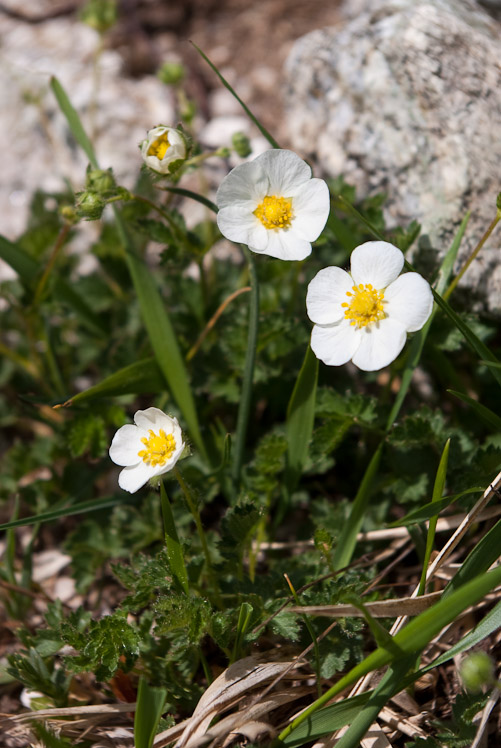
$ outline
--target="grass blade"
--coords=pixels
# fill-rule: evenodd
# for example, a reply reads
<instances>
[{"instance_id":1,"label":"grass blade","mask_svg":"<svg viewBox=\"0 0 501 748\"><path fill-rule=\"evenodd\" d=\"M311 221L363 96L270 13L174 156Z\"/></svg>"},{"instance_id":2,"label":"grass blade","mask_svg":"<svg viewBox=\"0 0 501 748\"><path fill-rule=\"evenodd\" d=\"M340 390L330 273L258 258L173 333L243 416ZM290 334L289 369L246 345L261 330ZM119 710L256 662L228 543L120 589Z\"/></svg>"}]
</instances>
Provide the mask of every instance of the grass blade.
<instances>
[{"instance_id":1,"label":"grass blade","mask_svg":"<svg viewBox=\"0 0 501 748\"><path fill-rule=\"evenodd\" d=\"M445 598L464 584L478 575L486 571L499 557L499 550L501 543L501 520L499 520L482 538L472 550L452 579L445 588L443 596Z\"/></svg>"},{"instance_id":2,"label":"grass blade","mask_svg":"<svg viewBox=\"0 0 501 748\"><path fill-rule=\"evenodd\" d=\"M428 520L436 514L440 514L441 511L449 506L463 496L474 493L483 493L484 487L472 487L456 494L445 497L437 501L430 502L410 512L402 518L390 524L389 527L399 527L424 522Z\"/></svg>"},{"instance_id":3,"label":"grass blade","mask_svg":"<svg viewBox=\"0 0 501 748\"><path fill-rule=\"evenodd\" d=\"M384 444L382 441L373 456L365 473L352 506L349 518L344 525L339 538L333 560L334 569L338 570L346 566L350 563L357 540L357 535L361 527L368 502L370 498L382 454Z\"/></svg>"},{"instance_id":4,"label":"grass blade","mask_svg":"<svg viewBox=\"0 0 501 748\"><path fill-rule=\"evenodd\" d=\"M442 497L445 485L450 445L450 438L446 443L440 460L435 479L432 497L432 503L436 504ZM438 512L436 512L430 519L427 536L425 553L423 561L423 566L418 593L418 595L424 595L426 586L426 578L429 562L433 548Z\"/></svg>"},{"instance_id":5,"label":"grass blade","mask_svg":"<svg viewBox=\"0 0 501 748\"><path fill-rule=\"evenodd\" d=\"M249 322L247 346L242 387L238 412L237 423L233 456L232 477L235 487L239 486L250 408L258 333L259 317L259 283L255 263L251 252L243 246L244 253L248 259L251 290L251 295L249 309Z\"/></svg>"},{"instance_id":6,"label":"grass blade","mask_svg":"<svg viewBox=\"0 0 501 748\"><path fill-rule=\"evenodd\" d=\"M175 525L171 507L163 482L161 482L160 487L161 502L167 554L171 570L175 578L187 596L189 593L189 583L182 548Z\"/></svg>"},{"instance_id":7,"label":"grass blade","mask_svg":"<svg viewBox=\"0 0 501 748\"><path fill-rule=\"evenodd\" d=\"M448 389L447 391L471 407L479 418L496 432L501 431L501 418L487 407L465 394L451 389Z\"/></svg>"},{"instance_id":8,"label":"grass blade","mask_svg":"<svg viewBox=\"0 0 501 748\"><path fill-rule=\"evenodd\" d=\"M123 368L87 389L77 394L64 403L64 406L70 406L105 397L116 396L127 394L144 394L148 393L155 394L163 391L166 383L154 357L148 357Z\"/></svg>"},{"instance_id":9,"label":"grass blade","mask_svg":"<svg viewBox=\"0 0 501 748\"><path fill-rule=\"evenodd\" d=\"M319 365L318 361L309 344L288 405L286 423L287 453L287 465L285 477L287 489L289 493L294 489L300 477L308 455L308 448L313 430Z\"/></svg>"},{"instance_id":10,"label":"grass blade","mask_svg":"<svg viewBox=\"0 0 501 748\"><path fill-rule=\"evenodd\" d=\"M276 141L250 110L244 102L240 98L232 87L222 75L218 69L198 46L192 42L191 42L197 51L216 74L223 84L230 92L244 110L247 115L257 127L273 148L281 148Z\"/></svg>"},{"instance_id":11,"label":"grass blade","mask_svg":"<svg viewBox=\"0 0 501 748\"><path fill-rule=\"evenodd\" d=\"M150 686L142 676L139 683L135 716L134 723L134 744L135 748L151 748L161 716L167 694L167 689L159 687Z\"/></svg>"},{"instance_id":12,"label":"grass blade","mask_svg":"<svg viewBox=\"0 0 501 748\"><path fill-rule=\"evenodd\" d=\"M394 645L401 651L398 655L386 648L379 647L361 662L353 668L291 723L278 737L282 741L317 710L360 678L377 669L391 663L395 658L421 652L428 643L446 626L457 618L466 608L477 603L489 592L501 583L501 566L468 582L459 589L452 592L447 599L443 599L413 619L400 631L393 638Z\"/></svg>"},{"instance_id":13,"label":"grass blade","mask_svg":"<svg viewBox=\"0 0 501 748\"><path fill-rule=\"evenodd\" d=\"M79 115L73 107L64 89L56 77L51 77L50 85L57 100L59 106L67 121L71 131L76 140L86 155L89 161L94 168L99 168L93 146L82 125Z\"/></svg>"},{"instance_id":14,"label":"grass blade","mask_svg":"<svg viewBox=\"0 0 501 748\"><path fill-rule=\"evenodd\" d=\"M0 235L0 258L6 262L19 276L22 282L27 284L33 281L39 271L38 263L15 244L11 242L4 237Z\"/></svg>"},{"instance_id":15,"label":"grass blade","mask_svg":"<svg viewBox=\"0 0 501 748\"><path fill-rule=\"evenodd\" d=\"M21 519L17 519L0 525L0 530L7 530L14 527L27 526L45 522L53 521L61 517L70 516L99 510L112 507L120 504L124 504L124 500L123 496L111 496L102 498L89 500L81 502L75 505L71 505Z\"/></svg>"}]
</instances>

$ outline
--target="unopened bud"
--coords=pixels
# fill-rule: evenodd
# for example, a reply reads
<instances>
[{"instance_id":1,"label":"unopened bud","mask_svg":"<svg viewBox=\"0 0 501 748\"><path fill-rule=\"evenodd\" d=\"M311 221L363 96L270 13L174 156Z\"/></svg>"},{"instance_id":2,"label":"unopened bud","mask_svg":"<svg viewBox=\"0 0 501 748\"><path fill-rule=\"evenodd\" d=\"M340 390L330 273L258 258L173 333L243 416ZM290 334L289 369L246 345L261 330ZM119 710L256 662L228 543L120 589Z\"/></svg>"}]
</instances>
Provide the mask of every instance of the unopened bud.
<instances>
[{"instance_id":1,"label":"unopened bud","mask_svg":"<svg viewBox=\"0 0 501 748\"><path fill-rule=\"evenodd\" d=\"M86 185L87 190L104 195L108 193L114 193L116 190L116 183L111 168L107 170L95 169L89 169L87 170Z\"/></svg>"},{"instance_id":2,"label":"unopened bud","mask_svg":"<svg viewBox=\"0 0 501 748\"><path fill-rule=\"evenodd\" d=\"M465 687L468 691L475 692L481 691L484 686L488 686L492 684L494 679L494 666L492 660L485 652L480 651L472 654L467 657L461 662L459 670L461 678Z\"/></svg>"},{"instance_id":3,"label":"unopened bud","mask_svg":"<svg viewBox=\"0 0 501 748\"><path fill-rule=\"evenodd\" d=\"M231 154L231 150L227 147L221 147L216 151L215 155L219 156L221 158L228 158Z\"/></svg>"},{"instance_id":4,"label":"unopened bud","mask_svg":"<svg viewBox=\"0 0 501 748\"><path fill-rule=\"evenodd\" d=\"M157 72L157 76L160 80L162 82L167 85L176 85L182 82L185 76L185 69L181 62L165 62L159 69Z\"/></svg>"},{"instance_id":5,"label":"unopened bud","mask_svg":"<svg viewBox=\"0 0 501 748\"><path fill-rule=\"evenodd\" d=\"M60 208L59 212L61 216L66 223L73 224L78 221L78 217L74 206L65 205Z\"/></svg>"},{"instance_id":6,"label":"unopened bud","mask_svg":"<svg viewBox=\"0 0 501 748\"><path fill-rule=\"evenodd\" d=\"M89 0L80 12L80 18L83 22L102 34L111 28L115 23L118 17L117 4L116 0Z\"/></svg>"},{"instance_id":7,"label":"unopened bud","mask_svg":"<svg viewBox=\"0 0 501 748\"><path fill-rule=\"evenodd\" d=\"M77 194L77 201L75 207L75 211L77 216L86 220L97 220L101 218L106 202L98 193L90 191L84 191Z\"/></svg>"},{"instance_id":8,"label":"unopened bud","mask_svg":"<svg viewBox=\"0 0 501 748\"><path fill-rule=\"evenodd\" d=\"M242 132L236 132L232 137L232 144L235 151L240 157L245 158L251 154L252 150L250 143L250 138Z\"/></svg>"}]
</instances>

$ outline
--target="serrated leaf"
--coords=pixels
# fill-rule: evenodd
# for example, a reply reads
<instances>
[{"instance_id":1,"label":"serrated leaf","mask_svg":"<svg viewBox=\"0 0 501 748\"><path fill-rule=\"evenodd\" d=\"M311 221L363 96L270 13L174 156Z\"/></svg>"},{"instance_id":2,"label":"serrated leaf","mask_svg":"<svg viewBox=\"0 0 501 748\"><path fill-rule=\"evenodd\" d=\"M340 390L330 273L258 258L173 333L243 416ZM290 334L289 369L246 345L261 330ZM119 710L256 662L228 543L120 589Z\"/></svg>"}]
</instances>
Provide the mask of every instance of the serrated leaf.
<instances>
[{"instance_id":1,"label":"serrated leaf","mask_svg":"<svg viewBox=\"0 0 501 748\"><path fill-rule=\"evenodd\" d=\"M248 537L259 521L261 517L261 510L252 503L248 502L228 509L221 522L221 538L219 546L220 551L223 556L228 559L232 559L240 556L243 551Z\"/></svg>"}]
</instances>

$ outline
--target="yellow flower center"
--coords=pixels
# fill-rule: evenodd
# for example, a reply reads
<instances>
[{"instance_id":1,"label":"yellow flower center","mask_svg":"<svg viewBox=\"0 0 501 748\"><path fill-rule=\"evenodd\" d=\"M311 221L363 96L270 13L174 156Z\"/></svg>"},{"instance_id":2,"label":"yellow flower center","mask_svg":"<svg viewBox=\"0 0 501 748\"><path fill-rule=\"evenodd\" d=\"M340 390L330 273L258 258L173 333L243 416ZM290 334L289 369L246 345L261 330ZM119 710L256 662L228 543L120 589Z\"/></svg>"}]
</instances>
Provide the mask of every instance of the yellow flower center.
<instances>
[{"instance_id":1,"label":"yellow flower center","mask_svg":"<svg viewBox=\"0 0 501 748\"><path fill-rule=\"evenodd\" d=\"M157 435L151 428L149 431L149 438L145 437L140 440L147 448L138 452L138 456L141 457L144 462L153 467L159 465L163 466L172 455L176 448L176 443L173 434L166 435L164 430L160 429Z\"/></svg>"},{"instance_id":2,"label":"yellow flower center","mask_svg":"<svg viewBox=\"0 0 501 748\"><path fill-rule=\"evenodd\" d=\"M147 156L154 156L161 160L163 159L170 145L168 138L167 132L165 132L152 142L147 151Z\"/></svg>"},{"instance_id":3,"label":"yellow flower center","mask_svg":"<svg viewBox=\"0 0 501 748\"><path fill-rule=\"evenodd\" d=\"M383 307L384 299L384 290L378 291L370 284L360 284L357 286L352 286L352 292L346 294L350 301L342 303L341 306L345 308L345 318L351 321L351 325L355 325L360 328L365 327L386 317Z\"/></svg>"},{"instance_id":4,"label":"yellow flower center","mask_svg":"<svg viewBox=\"0 0 501 748\"><path fill-rule=\"evenodd\" d=\"M253 213L259 219L266 229L283 229L287 228L291 225L291 221L293 217L292 208L292 198L287 198L267 195Z\"/></svg>"}]
</instances>

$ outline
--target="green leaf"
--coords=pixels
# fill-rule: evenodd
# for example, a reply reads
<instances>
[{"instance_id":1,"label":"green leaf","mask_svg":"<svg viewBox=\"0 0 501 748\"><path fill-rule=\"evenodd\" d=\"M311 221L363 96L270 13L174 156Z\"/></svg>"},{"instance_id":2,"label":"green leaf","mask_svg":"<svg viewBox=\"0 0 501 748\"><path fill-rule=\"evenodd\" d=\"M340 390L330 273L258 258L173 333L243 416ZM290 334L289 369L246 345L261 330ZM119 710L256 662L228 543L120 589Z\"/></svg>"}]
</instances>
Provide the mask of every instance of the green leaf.
<instances>
[{"instance_id":1,"label":"green leaf","mask_svg":"<svg viewBox=\"0 0 501 748\"><path fill-rule=\"evenodd\" d=\"M496 586L501 583L501 566L472 580L413 619L393 637L394 645L400 649L402 654L417 654L446 626L456 619L466 608L477 603ZM312 714L342 691L367 674L390 663L395 659L395 655L387 649L378 648L353 668L291 723L278 737L282 742L289 734L293 734L297 726L310 719Z\"/></svg>"},{"instance_id":2,"label":"green leaf","mask_svg":"<svg viewBox=\"0 0 501 748\"><path fill-rule=\"evenodd\" d=\"M436 474L432 497L432 503L436 505L441 498L444 491L447 469L450 445L450 439L448 439L444 447ZM433 548L438 512L436 511L430 519L427 535L426 546L423 562L423 567L420 582L418 594L421 595L425 594L427 569Z\"/></svg>"},{"instance_id":3,"label":"green leaf","mask_svg":"<svg viewBox=\"0 0 501 748\"><path fill-rule=\"evenodd\" d=\"M448 389L447 391L471 407L481 420L491 427L496 432L501 432L501 418L487 407L465 394L451 389Z\"/></svg>"},{"instance_id":4,"label":"green leaf","mask_svg":"<svg viewBox=\"0 0 501 748\"><path fill-rule=\"evenodd\" d=\"M125 367L107 377L97 384L73 396L65 405L69 406L100 398L130 394L155 394L163 391L165 384L162 374L154 357L149 357Z\"/></svg>"},{"instance_id":5,"label":"green leaf","mask_svg":"<svg viewBox=\"0 0 501 748\"><path fill-rule=\"evenodd\" d=\"M33 281L39 271L38 263L18 246L0 235L0 258L4 260L19 276L24 283L28 284Z\"/></svg>"},{"instance_id":6,"label":"green leaf","mask_svg":"<svg viewBox=\"0 0 501 748\"><path fill-rule=\"evenodd\" d=\"M286 432L288 447L288 454L286 474L286 482L289 493L293 490L299 479L308 456L308 449L313 430L314 421L319 363L309 344L304 360L292 393L287 410Z\"/></svg>"},{"instance_id":7,"label":"green leaf","mask_svg":"<svg viewBox=\"0 0 501 748\"><path fill-rule=\"evenodd\" d=\"M83 127L79 116L73 107L66 93L57 78L52 77L50 83L52 89L62 112L66 118L73 136L85 153L91 164L95 169L99 168L95 153L92 144Z\"/></svg>"},{"instance_id":8,"label":"green leaf","mask_svg":"<svg viewBox=\"0 0 501 748\"><path fill-rule=\"evenodd\" d=\"M180 585L185 594L189 595L189 583L182 548L175 525L171 507L163 482L161 482L160 488L162 511L164 526L166 549L170 567L173 575Z\"/></svg>"},{"instance_id":9,"label":"green leaf","mask_svg":"<svg viewBox=\"0 0 501 748\"><path fill-rule=\"evenodd\" d=\"M485 489L481 487L473 487L456 494L445 497L435 502L430 502L410 512L402 518L390 524L389 527L396 527L409 525L419 523L426 521L446 508L463 496L474 493L482 493Z\"/></svg>"},{"instance_id":10,"label":"green leaf","mask_svg":"<svg viewBox=\"0 0 501 748\"><path fill-rule=\"evenodd\" d=\"M482 538L472 550L459 569L444 590L443 597L447 597L467 582L473 579L478 575L486 571L499 557L499 550L501 543L501 520L499 520Z\"/></svg>"},{"instance_id":11,"label":"green leaf","mask_svg":"<svg viewBox=\"0 0 501 748\"><path fill-rule=\"evenodd\" d=\"M56 509L51 510L40 514L21 519L14 520L0 525L0 530L4 530L15 527L27 526L50 521L63 517L86 513L112 507L119 504L123 504L124 500L123 496L111 496L82 502L75 505L71 505Z\"/></svg>"},{"instance_id":12,"label":"green leaf","mask_svg":"<svg viewBox=\"0 0 501 748\"><path fill-rule=\"evenodd\" d=\"M142 676L139 682L137 697L137 703L134 724L134 748L151 748L161 716L167 694L167 689L150 686Z\"/></svg>"},{"instance_id":13,"label":"green leaf","mask_svg":"<svg viewBox=\"0 0 501 748\"><path fill-rule=\"evenodd\" d=\"M356 545L357 535L361 527L374 484L382 454L384 444L382 441L373 456L365 473L352 506L349 518L344 524L339 538L333 560L333 565L336 570L346 567L350 562Z\"/></svg>"},{"instance_id":14,"label":"green leaf","mask_svg":"<svg viewBox=\"0 0 501 748\"><path fill-rule=\"evenodd\" d=\"M245 104L239 97L231 86L222 75L217 68L197 45L191 42L198 52L220 79L223 84L230 92L242 107L251 120L257 127L273 148L278 148L280 147L276 141Z\"/></svg>"}]
</instances>

